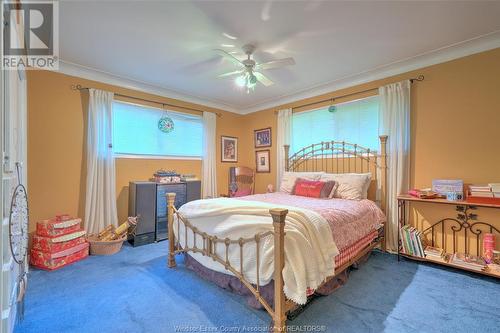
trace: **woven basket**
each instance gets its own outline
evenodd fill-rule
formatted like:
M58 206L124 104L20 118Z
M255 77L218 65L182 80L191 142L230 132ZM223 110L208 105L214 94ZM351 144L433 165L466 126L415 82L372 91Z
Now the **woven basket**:
M122 237L122 238L114 240L108 241L99 241L96 235L91 235L86 238L90 244L90 255L111 255L116 253L120 251L123 243L127 238L127 232Z

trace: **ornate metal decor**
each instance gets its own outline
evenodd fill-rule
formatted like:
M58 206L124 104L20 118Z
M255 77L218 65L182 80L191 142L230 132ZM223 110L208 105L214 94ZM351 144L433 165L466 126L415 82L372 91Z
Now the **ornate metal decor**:
M11 201L9 217L9 238L10 248L14 261L18 264L17 291L18 319L22 321L24 314L24 297L27 286L26 257L27 259L28 237L29 215L27 196L27 192L24 186L21 182L20 164L16 163L17 176L18 180L18 184L14 189Z
M9 237L12 256L15 262L20 265L24 264L27 252L28 232L28 210L27 195L25 187L22 184L18 184L15 189L11 201L9 220Z
M327 141L308 146L298 151L288 158L288 170L294 171L320 171L341 173L358 172L371 172L370 167L372 163L377 167L380 167L377 157L377 151L354 144L336 141Z
M462 248L465 253L481 256L481 235L487 232L500 234L500 230L494 226L488 223L482 221L478 221L477 205L456 205L455 209L457 213L456 218L448 217L440 220L423 230L422 234L426 236L432 247L437 246L443 248L446 252L447 248L451 248L453 253L459 252ZM406 217L406 206L403 200L399 200L400 217ZM446 236L450 234L450 229L452 236L451 241L452 245L448 244ZM463 248L458 246L463 244ZM400 219L400 223L404 222Z

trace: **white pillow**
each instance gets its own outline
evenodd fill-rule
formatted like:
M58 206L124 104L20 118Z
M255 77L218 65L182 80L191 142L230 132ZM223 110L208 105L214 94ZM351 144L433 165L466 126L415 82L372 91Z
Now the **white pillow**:
M334 196L339 198L355 200L366 199L368 194L368 189L370 185L371 181L371 173L352 173L336 174L326 173L322 175L320 180L325 181L333 180L338 182L339 186Z
M308 180L316 181L320 179L324 172L284 172L280 185L280 191L286 193L291 193L296 182L297 178L302 178Z

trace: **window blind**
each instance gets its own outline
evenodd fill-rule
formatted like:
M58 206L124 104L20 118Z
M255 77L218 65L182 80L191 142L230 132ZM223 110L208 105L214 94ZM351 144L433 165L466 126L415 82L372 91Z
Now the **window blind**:
M310 111L294 113L292 117L292 130L291 151L296 152L300 149L315 143L319 143L323 141L343 141L356 144L374 150L379 150L378 128L379 120L379 107L378 96L371 97L336 105L336 110L333 112L329 112L328 107Z
M200 116L185 114L176 112L168 111L168 116L174 121L174 129L171 133L166 133L159 130L158 125L158 121L162 116L167 114L165 110L139 105L115 101L113 104L113 145L114 153L121 154L153 155L162 156L193 157L202 157L202 152L203 128L202 119Z

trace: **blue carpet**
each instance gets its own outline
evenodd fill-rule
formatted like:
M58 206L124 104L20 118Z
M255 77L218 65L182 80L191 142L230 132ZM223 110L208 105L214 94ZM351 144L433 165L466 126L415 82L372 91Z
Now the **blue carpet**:
M271 323L267 313L249 308L242 298L217 287L202 279L184 267L181 255L176 269L167 269L166 264L167 241L136 248L125 246L120 253L112 256L94 256L54 272L34 270L30 273L24 321L16 326L15 332L169 332L182 331L186 332L243 331L243 326L249 331L257 331ZM348 283L332 295L315 299L295 320L288 323L304 331L348 332L500 332L500 285L497 280L432 265L403 260L398 263L395 256L374 252L368 262L352 273Z

